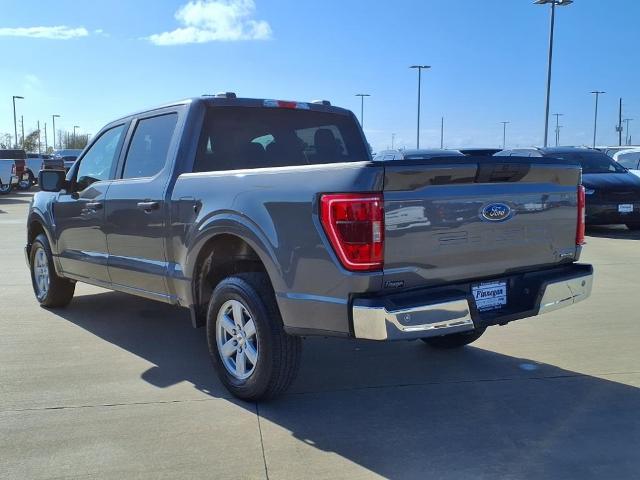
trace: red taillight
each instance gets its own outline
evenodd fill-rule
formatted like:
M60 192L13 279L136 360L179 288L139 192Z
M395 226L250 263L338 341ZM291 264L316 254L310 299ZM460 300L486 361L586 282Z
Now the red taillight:
M578 213L576 235L576 245L585 245L585 216L586 204L585 189L583 185L579 185L577 192L577 201Z
M354 271L372 271L382 269L383 263L384 229L384 221L383 198L381 194L326 194L321 196L321 223L340 261L346 269Z

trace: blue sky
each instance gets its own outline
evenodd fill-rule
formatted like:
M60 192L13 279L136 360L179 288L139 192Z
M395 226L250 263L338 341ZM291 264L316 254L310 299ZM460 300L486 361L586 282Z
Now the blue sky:
M395 132L397 145L415 146L417 74L407 66L418 63L433 65L423 76L422 146L439 146L440 117L445 116L445 146L499 146L502 141L502 120L509 121L507 145L542 144L549 9L527 0L429 0L361 1L229 0L213 2L189 2L181 0L0 1L0 40L2 59L0 88L0 132L13 133L11 95L26 96L18 105L18 115L24 114L26 131L34 129L37 120L50 122L53 112L62 115L56 127L69 129L78 124L82 133L96 133L106 122L130 112L185 97L232 90L240 96L308 100L322 98L359 113L359 99L353 95L362 91L373 95L365 101L365 132L375 149L387 148ZM598 144L616 143L617 98L625 98L625 116L638 119L631 123L631 133L640 141L640 26L640 3L636 0L575 0L575 4L557 9L553 88L551 111L562 113L561 144L591 144L594 100L588 92L595 89L607 91L601 101Z

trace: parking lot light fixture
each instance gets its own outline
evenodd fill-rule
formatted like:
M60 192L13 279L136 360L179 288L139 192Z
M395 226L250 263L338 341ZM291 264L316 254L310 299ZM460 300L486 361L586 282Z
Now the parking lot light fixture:
M594 121L593 142L593 148L597 147L596 146L597 123L598 111L598 106L599 96L606 93L607 92L601 91L593 91L589 93L596 95L595 96L595 108Z
M420 149L420 122L421 100L421 71L424 69L429 69L432 67L428 65L413 65L408 68L419 70L418 71L418 87L417 110L417 130L416 149Z
M539 5L551 4L550 23L549 43L548 54L548 62L547 79L546 96L545 119L544 147L548 147L548 128L549 120L550 98L552 66L553 49L555 14L555 6L566 6L571 4L574 0L537 0L533 3Z
M360 119L361 127L364 131L363 113L364 107L364 97L368 97L371 96L370 94L360 93L355 95L355 96L360 97L361 101L361 106Z
M22 96L12 96L13 106L14 126L14 144L17 149L18 145L17 124L16 112L15 101L17 99L24 99L24 97Z

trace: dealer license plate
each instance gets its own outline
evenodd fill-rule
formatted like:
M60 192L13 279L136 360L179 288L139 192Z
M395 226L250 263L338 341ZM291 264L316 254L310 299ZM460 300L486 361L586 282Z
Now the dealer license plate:
M507 304L507 289L506 282L491 282L477 285L472 287L472 292L478 311L487 311L501 308Z
M618 207L618 212L621 213L632 213L634 208L633 204L619 204Z

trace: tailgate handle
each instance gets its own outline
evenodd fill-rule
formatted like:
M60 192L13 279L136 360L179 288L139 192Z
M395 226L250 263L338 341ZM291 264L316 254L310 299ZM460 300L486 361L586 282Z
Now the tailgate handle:
M160 205L159 202L155 201L142 201L144 202L139 202L137 203L137 207L144 210L146 212L150 212L150 211L158 209Z

